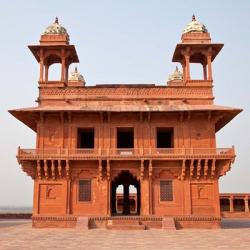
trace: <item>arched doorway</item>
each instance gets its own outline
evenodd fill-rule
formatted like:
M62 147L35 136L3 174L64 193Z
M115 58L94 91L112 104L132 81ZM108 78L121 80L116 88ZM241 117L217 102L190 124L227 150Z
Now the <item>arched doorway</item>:
M128 171L121 171L119 175L112 181L111 186L111 209L112 215L125 215L140 214L140 181L139 181ZM132 190L136 188L136 192Z

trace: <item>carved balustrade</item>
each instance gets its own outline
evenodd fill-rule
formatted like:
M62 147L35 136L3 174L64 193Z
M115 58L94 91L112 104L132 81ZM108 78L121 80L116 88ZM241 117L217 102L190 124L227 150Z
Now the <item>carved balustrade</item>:
M27 149L23 149L19 148L18 151L17 157L19 161L25 160L54 159L72 160L103 159L107 158L108 159L116 158L121 159L142 159L140 158L149 159L164 159L168 160L175 159L193 159L204 158L227 159L234 159L235 156L234 147L230 148L122 148L124 149L118 148L95 148L91 149L71 148L47 148Z

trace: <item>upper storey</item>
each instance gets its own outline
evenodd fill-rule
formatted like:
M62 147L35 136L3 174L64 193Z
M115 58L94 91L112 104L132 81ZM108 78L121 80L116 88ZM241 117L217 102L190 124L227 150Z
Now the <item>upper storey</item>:
M85 80L81 74L76 70L69 76L68 72L70 64L79 62L75 47L69 43L69 35L66 29L60 25L57 18L54 23L47 28L41 36L39 45L30 45L29 47L38 62L40 67L38 107L18 110L9 111L17 118L33 128L33 119L30 113L36 114L38 117L40 113L47 112L116 112L180 112L178 113L203 112L218 116L221 121L220 129L242 110L238 109L223 107L213 105L214 98L212 88L213 77L212 76L212 63L224 44L212 43L210 35L205 26L197 21L194 15L191 21L184 30L181 38L181 42L177 44L173 57L173 61L181 64L182 68L182 72L177 69L170 76L166 84L162 85L148 84L105 84L93 86L86 86ZM203 79L197 80L193 80L190 75L190 63L202 64ZM56 81L49 81L49 69L51 65L57 63L61 64L61 77Z
M223 46L222 44L217 44L211 43L211 39L206 27L197 21L193 15L192 20L184 30L181 38L182 42L177 44L173 57L173 62L181 63L182 71L177 70L170 76L166 85L162 86L151 84L133 84L111 85L105 84L86 87L84 78L75 70L70 77L68 72L70 64L79 62L79 60L74 45L69 45L69 35L66 29L59 23L57 17L52 25L47 27L41 36L39 45L30 45L29 47L35 57L40 64L40 70L39 85L40 89L38 101L39 105L48 105L52 106L65 105L83 105L88 106L101 100L109 105L111 100L113 105L115 101L119 104L123 103L127 105L126 100L130 105L132 99L136 105L141 105L150 104L155 105L160 100L164 105L168 105L170 100L170 105L191 104L212 104L214 99L212 89L212 62ZM190 79L190 63L200 63L203 67L203 79L197 80ZM49 70L51 65L57 63L61 64L61 78L56 81L49 81Z

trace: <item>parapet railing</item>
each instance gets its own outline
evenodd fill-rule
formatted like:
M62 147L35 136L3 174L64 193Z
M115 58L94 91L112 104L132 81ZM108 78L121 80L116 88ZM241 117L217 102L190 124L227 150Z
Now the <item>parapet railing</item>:
M48 148L26 149L21 149L19 146L17 157L20 160L50 159L54 158L71 159L99 158L103 157L116 158L129 158L133 157L154 158L174 158L197 157L205 157L230 158L234 157L235 155L234 147L230 148L106 148L108 149L100 148L87 149L77 148Z
M194 80L188 79L190 80L186 80L186 84L190 86L195 86L199 85L204 86L210 86L212 84L212 80L205 79L207 80L201 79Z

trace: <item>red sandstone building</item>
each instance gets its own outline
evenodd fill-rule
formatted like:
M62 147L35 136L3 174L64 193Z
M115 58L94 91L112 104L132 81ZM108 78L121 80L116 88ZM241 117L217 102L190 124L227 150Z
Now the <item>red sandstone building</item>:
M209 228L220 228L220 206L218 180L229 171L235 157L234 147L218 148L216 144L216 133L235 117L242 110L214 104L212 66L213 61L224 45L220 43L212 43L210 35L204 25L200 24L194 17L185 29L172 57L172 61L181 65L183 74L177 69L169 78L168 82L162 85L148 84L134 84L86 86L84 78L75 70L69 78L68 73L70 64L79 62L75 46L70 44L68 32L56 21L42 33L39 45L30 45L29 48L40 66L38 107L11 110L10 113L33 130L37 134L36 149L19 148L17 158L23 169L34 180L33 227L73 227L79 224L91 227L123 228L125 222L135 228L170 227L174 224L178 228L198 227ZM203 79L195 80L190 77L190 65L194 63L202 65ZM61 64L61 79L52 82L49 77L50 66L56 63ZM117 189L119 185L123 185L123 195L120 200ZM136 192L135 196L129 191L132 186ZM130 200L134 200L132 206Z

